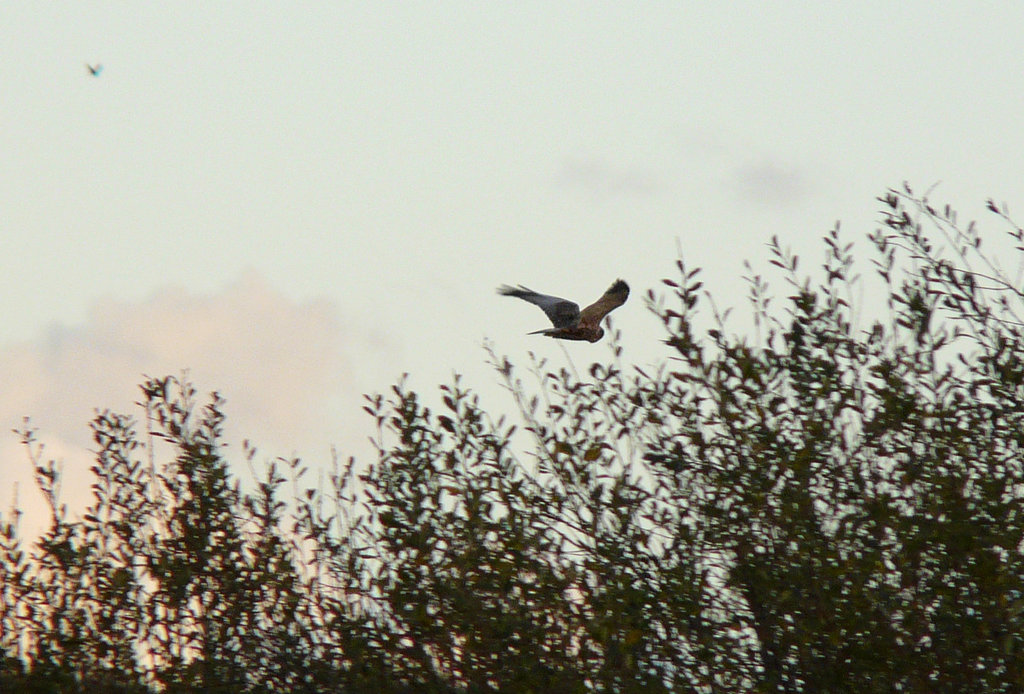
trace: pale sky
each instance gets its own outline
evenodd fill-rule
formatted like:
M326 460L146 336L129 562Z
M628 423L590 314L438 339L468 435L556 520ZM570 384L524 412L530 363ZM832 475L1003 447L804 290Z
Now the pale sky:
M31 414L50 452L86 478L89 419L95 406L130 410L142 374L191 372L200 390L224 393L233 436L253 438L267 456L300 454L314 464L327 462L329 446L363 453L371 421L361 414L361 392L384 390L404 372L425 392L459 372L500 412L512 409L484 360L483 339L525 367L527 349L564 364L564 354L554 341L524 333L547 326L539 309L495 294L498 283L519 283L588 304L619 276L631 283L633 298L613 315L630 362L646 365L665 355L658 323L643 308L642 295L672 273L678 240L689 266L701 266L719 304L744 309L743 260L766 267L765 243L774 233L815 264L821 259L820 237L840 219L849 240L859 241L876 226L879 194L904 180L971 217L981 215L985 197L1023 205L1024 5L1007 3L648 3L46 2L0 3L0 291L5 299L0 331L0 479L19 480L22 505L33 501L29 467L9 430ZM577 365L609 357L605 344L566 345ZM105 66L92 78L85 63Z

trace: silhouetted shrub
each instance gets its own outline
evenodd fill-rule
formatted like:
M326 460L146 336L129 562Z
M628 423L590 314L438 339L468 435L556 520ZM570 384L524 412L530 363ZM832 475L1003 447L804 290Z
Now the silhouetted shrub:
M57 499L58 474L27 425L22 434L41 489L54 510L50 529L26 551L11 519L0 525L0 683L2 691L335 692L893 692L1012 692L1024 689L1024 507L1024 290L995 260L1024 261L1024 233L993 203L1012 244L993 258L982 253L980 233L906 189L883 196L883 228L870 236L882 303L854 306L855 263L836 229L825 236L826 259L817 279L798 273L798 258L772 239L770 261L787 283L783 299L773 296L765 278L750 271L754 337L731 336L717 311L702 337L698 311L709 302L696 273L679 261L667 297L650 290L646 302L662 324L669 357L651 368L625 367L614 334L608 361L595 361L584 374L533 363L537 387L528 388L506 357L490 356L519 408L514 421L488 415L459 378L443 388L436 412L402 382L366 403L376 427L377 459L363 468L336 465L327 486L284 499L282 485L305 480L300 460L271 462L251 493L240 491L221 448L222 402L216 394L202 408L183 379L149 379L142 385L145 432L128 416L103 411L92 422L97 451L92 503L80 520L71 520Z

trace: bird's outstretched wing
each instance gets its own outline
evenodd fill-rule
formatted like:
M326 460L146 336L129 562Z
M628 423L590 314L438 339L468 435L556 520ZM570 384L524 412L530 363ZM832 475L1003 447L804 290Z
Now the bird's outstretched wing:
M578 304L568 300L548 295L540 294L521 285L517 287L503 285L496 290L502 295L517 297L534 304L540 307L551 321L555 328L566 328L575 326L580 318L580 310Z
M598 300L581 311L579 317L579 326L592 327L598 327L602 319L613 310L626 302L630 291L628 285L623 280L618 279L611 286Z
M86 63L86 66L92 76L98 77L101 72L103 68L102 64L97 64L96 66Z

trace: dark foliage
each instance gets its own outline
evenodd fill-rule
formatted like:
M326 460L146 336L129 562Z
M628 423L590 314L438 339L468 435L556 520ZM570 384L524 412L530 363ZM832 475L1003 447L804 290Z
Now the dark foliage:
M884 227L871 236L880 288L879 317L851 301L855 258L836 230L825 236L826 263L813 277L798 273L798 259L773 239L770 258L786 282L785 298L773 297L763 276L749 273L755 337L730 336L716 311L704 335L696 329L710 296L680 260L666 296L649 291L647 303L663 325L670 356L656 368L623 367L617 338L609 361L593 363L584 375L535 362L533 394L505 357L490 356L517 404L519 428L487 414L459 379L442 388L437 412L403 384L366 401L380 455L357 474L351 460L326 485L282 500L283 485L304 480L300 460L269 463L252 493L240 491L221 448L222 402L216 394L200 408L187 381L149 378L142 387L145 431L127 416L103 411L91 423L97 448L92 505L73 521L57 499L59 475L26 424L23 439L53 514L49 531L27 551L17 535L17 516L0 524L0 691L82 692L1014 692L1024 690L1024 285L995 262L1000 257L1024 261L1024 234L998 205L989 205L1009 231L1007 251L986 256L977 230L905 189L882 197Z

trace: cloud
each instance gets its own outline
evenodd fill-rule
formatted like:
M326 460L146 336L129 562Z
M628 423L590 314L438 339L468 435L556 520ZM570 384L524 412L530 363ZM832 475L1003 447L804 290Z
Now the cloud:
M776 205L786 205L798 202L808 195L812 189L810 183L800 172L797 167L778 163L769 159L764 159L759 161L745 163L733 171L729 186L741 200Z
M807 162L797 162L790 151L762 147L750 142L747 138L715 128L687 128L676 134L674 151L685 166L682 172L687 189L710 187L723 193L734 202L755 204L765 206L787 206L803 202L820 188L821 175L808 174Z
M559 184L580 189L596 197L604 198L612 196L645 196L654 193L660 187L658 177L653 170L636 166L624 166L611 163L603 159L594 157L567 158L563 163L556 179Z
M23 416L30 416L46 448L46 458L65 459L67 495L87 493L90 437L88 426L96 408L142 415L133 403L141 397L138 385L144 376L180 375L185 368L201 395L217 389L226 399L228 445L237 452L242 438L250 438L269 456L298 454L326 461L331 442L343 447L363 427L354 424L364 390L373 388L358 365L388 353L391 348L375 334L346 325L335 305L324 299L296 303L274 290L258 275L250 272L218 294L203 296L175 287L166 288L137 304L107 298L94 304L84 325L54 326L36 339L0 348L0 478L19 481L22 505L36 494L27 460L10 429L20 426ZM0 510L9 508L10 497L0 498Z

